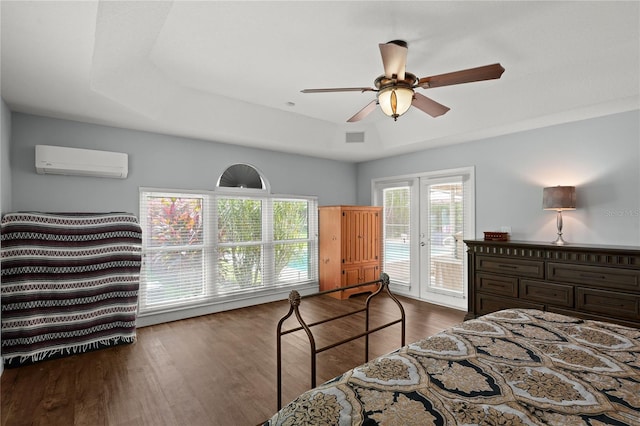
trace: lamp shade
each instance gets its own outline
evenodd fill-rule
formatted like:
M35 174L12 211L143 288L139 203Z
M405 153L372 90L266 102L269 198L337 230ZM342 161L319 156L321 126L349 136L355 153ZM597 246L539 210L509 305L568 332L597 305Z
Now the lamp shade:
M414 93L411 88L403 87L389 87L389 88L382 90L378 94L378 102L383 112L390 117L396 118L406 112L410 107L412 103Z
M547 187L543 189L543 209L548 210L574 210L576 207L576 201L575 186L556 186L554 187Z

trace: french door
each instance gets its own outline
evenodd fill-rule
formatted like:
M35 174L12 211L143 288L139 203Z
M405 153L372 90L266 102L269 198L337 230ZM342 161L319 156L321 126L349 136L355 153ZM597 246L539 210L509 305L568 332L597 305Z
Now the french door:
M465 266L466 252L464 247L465 227L464 176L455 175L444 177L424 177L420 178L420 294L421 299L462 309L466 307L466 270Z
M373 181L373 199L375 204L383 206L383 270L389 274L395 291L430 302L465 310L467 306L467 263L466 249L463 240L475 238L474 197L474 167L466 167L411 175L377 179Z

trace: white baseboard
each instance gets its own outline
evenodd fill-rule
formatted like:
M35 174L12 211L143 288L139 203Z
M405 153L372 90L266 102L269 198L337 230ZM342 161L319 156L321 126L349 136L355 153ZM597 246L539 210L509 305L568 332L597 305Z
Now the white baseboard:
M228 299L214 302L204 305L168 311L145 314L138 316L136 324L137 328L148 326L205 315L266 303L268 303L287 299L291 290L295 289L302 295L312 294L318 291L318 283L280 289L268 294L255 295L247 294L239 295L232 299Z

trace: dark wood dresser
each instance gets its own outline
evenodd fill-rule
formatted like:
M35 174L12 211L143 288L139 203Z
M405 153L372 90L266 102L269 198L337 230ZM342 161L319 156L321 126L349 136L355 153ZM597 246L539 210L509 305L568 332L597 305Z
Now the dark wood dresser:
M506 241L464 240L468 248L468 264L469 302L467 319L502 309L515 307L539 309L584 318L603 320L640 328L640 247L572 244L557 246L550 243L519 241Z

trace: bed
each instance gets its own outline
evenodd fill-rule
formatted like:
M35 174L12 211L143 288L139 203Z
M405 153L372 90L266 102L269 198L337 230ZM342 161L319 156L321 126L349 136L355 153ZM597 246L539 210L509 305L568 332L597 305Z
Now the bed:
M265 422L265 426L294 425L500 425L640 425L640 329L583 319L538 310L506 309L470 320L366 363L300 395Z
M135 341L136 335L136 319L141 259L141 230L136 216L129 213L7 213L2 220L2 280L1 291L2 355L5 366L13 367Z

